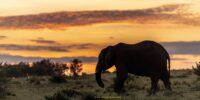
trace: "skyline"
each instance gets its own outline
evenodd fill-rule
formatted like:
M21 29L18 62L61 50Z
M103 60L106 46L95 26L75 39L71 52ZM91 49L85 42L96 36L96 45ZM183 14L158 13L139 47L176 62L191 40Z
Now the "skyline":
M15 62L23 60L28 61L36 61L36 59L49 58L58 61L67 62L71 59L76 58L81 58L81 60L85 61L85 68L90 72L95 69L95 64L100 50L109 45L114 45L120 42L132 44L145 40L152 40L157 42L164 46L170 54L172 61L172 69L190 68L200 59L200 28L200 22L199 18L200 10L199 11L200 5L196 0L181 0L165 1L161 0L157 1L145 0L140 1L130 0L125 1L123 0L115 0L117 1L109 0L106 1L102 0L95 0L91 1L77 0L73 1L65 0L56 1L52 0L37 1L25 0L9 0L2 2L0 8L0 55L1 61L6 61Z

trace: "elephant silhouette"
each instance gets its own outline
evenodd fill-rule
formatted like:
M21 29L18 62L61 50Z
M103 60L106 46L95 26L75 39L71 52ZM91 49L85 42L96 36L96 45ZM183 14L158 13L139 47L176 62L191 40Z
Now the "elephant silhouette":
M117 79L116 77L114 88L115 92L119 92L123 89L123 85L128 75L128 73L137 75L150 77L151 81L151 89L150 94L155 94L157 89L157 85L160 78L162 80L165 86L165 88L171 90L170 79L170 57L168 53L162 45L153 41L150 41L146 40L148 41L143 41L136 44L131 44L119 43L113 46L109 46L101 50L101 51L98 57L98 64L97 62L95 77L96 75L96 81L100 87L104 88L104 85L101 79L101 73L105 71L114 65L115 65L116 69Z

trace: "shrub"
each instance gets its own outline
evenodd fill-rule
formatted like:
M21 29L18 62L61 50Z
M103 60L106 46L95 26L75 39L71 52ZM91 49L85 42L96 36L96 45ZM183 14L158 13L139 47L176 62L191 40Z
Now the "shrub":
M33 69L33 73L39 76L50 75L54 74L53 73L53 69L54 65L49 59L46 59L42 60L38 62L34 62L32 67Z
M1 99L5 97L7 94L7 85L8 79L5 77L1 75L0 76L0 97Z
M0 63L0 74L3 74L8 77L24 77L36 75L38 76L42 76L57 75L64 75L66 71L67 70L69 69L67 65L68 64L60 63L52 62L51 60L47 59L43 59L43 60L35 62L33 62L32 67L29 63L25 62L20 62L16 64L2 63Z
M88 76L88 74L84 72L82 73L82 77Z
M199 76L200 76L200 62L198 63L196 63L196 67L193 67L194 73Z
M1 74L3 74L8 77L22 77L27 76L27 74L31 73L31 68L28 63L22 62L21 62L17 64L2 63L0 64L1 70Z
M38 85L41 84L41 80L37 77L31 77L27 80L32 84Z
M78 77L82 70L83 70L82 67L83 65L81 60L77 59L73 59L70 66L70 70L71 74L75 77Z
M59 91L52 96L45 96L45 99L48 100L71 100L73 98L78 98L82 100L96 100L95 97L96 96L90 93L82 93L74 90L68 89L64 89L66 90Z
M74 97L78 95L80 95L82 94L78 92L70 89L68 90L63 90L56 93L52 96L47 97L49 96L44 97L47 99L45 100L70 100L71 97Z
M51 81L49 82L56 83L63 83L67 82L66 77L62 75L63 76L52 76L49 80Z

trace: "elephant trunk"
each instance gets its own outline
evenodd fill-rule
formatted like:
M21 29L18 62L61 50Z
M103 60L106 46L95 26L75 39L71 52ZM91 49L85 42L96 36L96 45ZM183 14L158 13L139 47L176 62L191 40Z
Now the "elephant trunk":
M101 79L102 68L99 67L101 66L97 66L96 69L96 74L95 72L96 80L96 81L100 87L104 88L104 85Z

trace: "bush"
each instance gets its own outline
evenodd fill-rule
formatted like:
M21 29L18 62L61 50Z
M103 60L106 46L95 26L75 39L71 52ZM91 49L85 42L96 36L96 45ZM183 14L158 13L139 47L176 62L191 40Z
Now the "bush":
M199 76L200 76L200 62L198 63L196 63L196 67L193 67L194 73Z
M84 72L82 73L82 77L88 76L88 74Z
M34 62L32 67L33 69L33 73L39 76L52 75L54 73L53 70L54 65L49 59L45 59L43 60L42 60L38 62Z
M8 79L6 77L2 76L0 76L0 97L1 99L5 97L7 94L7 85Z
M66 77L64 76L52 76L49 80L51 81L49 82L56 83L63 83L67 82Z
M21 62L17 64L2 63L0 65L1 70L1 74L3 74L8 77L23 77L27 76L27 74L31 73L31 68L28 63L22 62Z
M96 96L90 93L83 93L73 90L69 89L65 89L65 90L60 91L56 93L52 96L45 96L45 99L48 100L71 100L73 98L84 100L96 100L95 97Z
M3 74L8 77L20 77L35 76L35 75L39 76L43 76L58 75L64 75L66 70L68 70L69 69L67 65L68 64L60 63L52 62L51 60L47 59L43 59L43 60L35 62L34 61L32 65L26 62L22 62L15 64L4 63L0 63L0 74Z
M78 95L80 95L82 94L78 92L73 90L63 90L61 91L60 91L56 93L52 96L48 96L50 97L46 96L45 99L48 100L71 100L69 99Z
M78 77L82 70L83 70L82 67L83 65L81 60L77 59L73 59L72 63L71 61L70 70L71 74L75 77Z
M39 78L35 77L31 77L27 80L32 84L38 85L41 84L41 80Z

